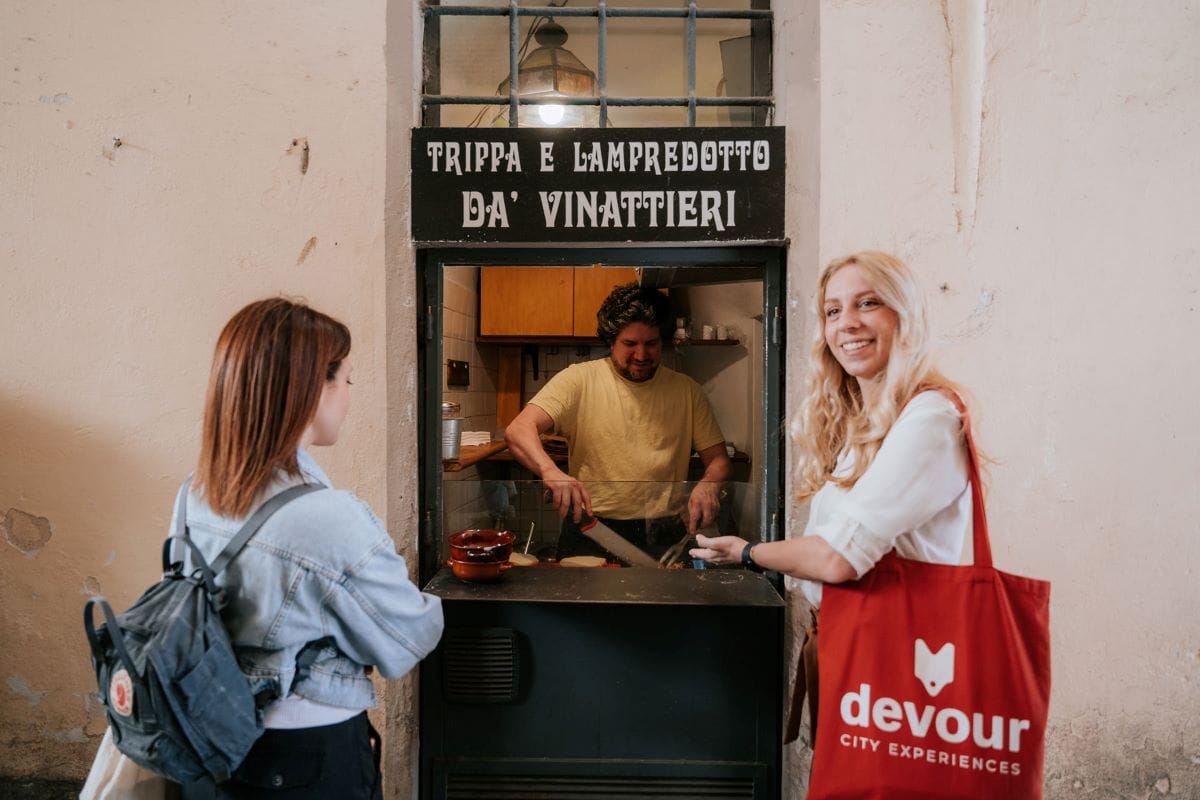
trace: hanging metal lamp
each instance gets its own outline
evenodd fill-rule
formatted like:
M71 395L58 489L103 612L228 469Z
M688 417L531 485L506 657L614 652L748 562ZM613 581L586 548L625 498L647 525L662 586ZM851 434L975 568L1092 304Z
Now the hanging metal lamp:
M538 47L523 60L518 69L518 91L521 99L596 96L596 74L564 46L568 38L566 30L551 18L535 30L534 37ZM519 110L519 125L539 127L554 126L571 127L594 126L598 123L598 108L594 106L571 105L554 103L540 103L531 106L522 105ZM498 87L498 93L503 96L510 93L510 79L506 78ZM508 125L507 114L502 114L495 120L494 125Z

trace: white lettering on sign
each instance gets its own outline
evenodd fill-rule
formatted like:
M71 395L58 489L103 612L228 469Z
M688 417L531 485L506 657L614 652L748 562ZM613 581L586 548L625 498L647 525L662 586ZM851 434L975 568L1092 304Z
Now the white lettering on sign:
M643 173L661 175L665 172L699 172L703 173L765 171L770 170L770 146L767 140L669 141L638 141L592 142L588 144L574 141L572 151L572 170L578 173ZM547 152L543 144L543 171L548 171L546 164Z
M498 172L522 172L519 149L516 142L457 142L453 141L443 142L430 141L426 145L426 153L431 163L431 172L453 172L457 177L467 173Z
M476 191L463 191L462 196L462 224L463 228L496 227L505 228L509 227L506 202L502 192L491 192L491 201L485 200L483 193Z
M723 231L736 226L735 190L627 191L542 191L538 193L546 228L671 227L703 227Z

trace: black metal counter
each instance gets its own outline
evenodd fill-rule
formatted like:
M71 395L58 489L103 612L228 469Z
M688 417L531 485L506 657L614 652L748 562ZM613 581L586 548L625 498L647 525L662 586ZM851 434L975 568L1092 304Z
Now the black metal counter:
M783 691L783 601L763 575L736 569L700 570L529 567L511 569L495 584L465 584L443 569L424 588L442 598L447 627L443 643L421 666L421 798L639 798L654 797L773 798L779 796Z
M458 580L448 568L438 572L423 590L447 600L459 601L577 603L623 603L644 604L783 607L783 601L768 581L760 574L743 569L663 570L628 568L584 568L552 566L510 568L498 581L491 583L470 583Z

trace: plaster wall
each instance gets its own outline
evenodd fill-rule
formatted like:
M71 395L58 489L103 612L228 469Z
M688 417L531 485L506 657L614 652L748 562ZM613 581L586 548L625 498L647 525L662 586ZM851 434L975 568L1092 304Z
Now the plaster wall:
M795 312L807 309L819 266L844 253L873 247L897 252L923 276L939 330L942 366L977 395L981 444L994 459L989 500L996 562L1003 569L1050 580L1054 686L1047 746L1047 797L1200 797L1200 593L1196 592L1200 542L1195 535L1200 468L1194 419L1200 372L1191 344L1200 332L1197 310L1200 153L1194 141L1200 120L1200 5L1187 2L1139 6L1113 2L1037 2L1033 0L873 3L839 0L782 7L779 32L819 29L819 58L816 66L781 42L777 49L782 125L808 129L811 122L795 111L811 101L804 86L819 82L819 145L810 140L789 151L789 167L819 158L818 253L791 251L789 284ZM789 319L789 366L810 334L811 320L796 312ZM798 746L787 779L797 797L805 781L804 748ZM793 509L792 535L801 530L802 509ZM791 397L801 388L793 370Z
M194 463L211 347L225 319L248 301L281 293L301 297L348 323L353 332L354 400L339 446L314 452L338 485L359 492L383 517L403 519L389 499L403 507L415 473L390 486L388 419L414 418L415 392L389 396L389 350L412 338L412 304L397 303L396 321L406 332L393 340L384 316L392 288L385 279L385 151L389 112L405 133L411 124L411 64L385 64L386 8L384 1L340 2L240 4L24 2L0 4L0 231L0 279L6 308L0 319L0 596L0 677L0 762L6 775L83 776L104 727L103 711L88 699L95 689L79 616L88 593L101 592L120 610L158 577L160 548L175 491ZM389 684L389 724L412 720L406 685ZM393 532L404 554L413 554L416 531L401 526ZM404 82L403 103L389 104L388 79L398 73ZM390 31L411 37L412 9ZM401 362L415 374L415 356Z

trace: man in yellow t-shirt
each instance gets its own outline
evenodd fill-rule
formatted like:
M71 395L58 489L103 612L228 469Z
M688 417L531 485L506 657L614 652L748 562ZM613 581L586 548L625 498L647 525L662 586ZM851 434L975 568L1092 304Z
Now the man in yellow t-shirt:
M713 522L720 507L720 485L732 471L722 434L701 387L691 378L661 365L664 335L669 321L668 300L662 293L633 283L616 287L597 312L598 334L611 351L608 357L571 366L554 376L506 428L506 439L516 459L541 478L564 521L558 555L607 554L577 530L583 513L598 517L613 530L646 550L660 549ZM568 470L564 473L544 450L540 435L554 431L568 440ZM685 501L678 493L680 482L686 481L690 456L694 449L704 467L704 475Z

